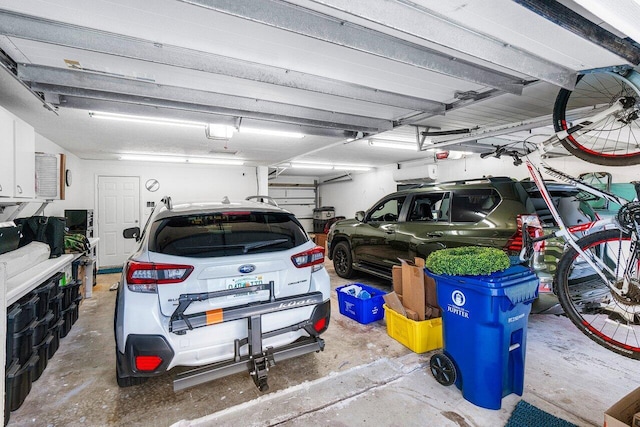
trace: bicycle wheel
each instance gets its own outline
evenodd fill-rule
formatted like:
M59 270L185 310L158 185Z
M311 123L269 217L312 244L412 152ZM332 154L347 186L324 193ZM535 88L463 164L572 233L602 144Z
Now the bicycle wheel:
M556 132L569 129L575 123L582 119L593 115L609 107L622 97L633 97L636 101L636 106L629 112L612 115L597 125L594 129L587 131L577 131L561 141L564 147L573 155L591 163L610 166L626 166L640 163L640 120L638 120L638 103L640 99L640 89L626 77L611 71L580 75L573 91L562 89L558 93L553 111L554 128ZM635 71L628 71L636 75Z
M613 274L605 273L611 283L619 289L622 285L623 272L629 258L633 258L629 272L631 283L629 291L623 296L611 291L608 285L574 248L570 248L561 257L556 275L556 293L566 315L580 330L595 342L612 351L634 359L640 359L640 290L638 256L637 249L632 252L631 236L615 229L596 232L579 239L577 243L581 249L595 259L599 259L612 270Z

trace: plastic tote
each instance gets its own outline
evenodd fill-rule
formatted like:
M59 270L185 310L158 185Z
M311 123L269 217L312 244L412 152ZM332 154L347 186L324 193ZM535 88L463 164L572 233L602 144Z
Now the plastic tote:
M444 379L453 381L462 392L464 398L477 406L490 409L500 409L502 397L514 393L522 396L524 385L524 376L527 324L532 302L537 298L539 279L530 269L517 264L504 271L485 276L459 276L437 275L425 270L436 282L437 298L443 314L443 343L444 355L433 355L430 368L438 381L448 386L437 373L445 372ZM452 366L445 366L452 362Z

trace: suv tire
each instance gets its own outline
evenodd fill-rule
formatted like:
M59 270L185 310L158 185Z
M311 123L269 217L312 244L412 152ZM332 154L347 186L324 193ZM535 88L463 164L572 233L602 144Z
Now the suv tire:
M333 257L333 263L335 271L340 277L345 278L349 278L353 277L353 272L352 257L350 245L346 242L342 241L337 244L334 250Z

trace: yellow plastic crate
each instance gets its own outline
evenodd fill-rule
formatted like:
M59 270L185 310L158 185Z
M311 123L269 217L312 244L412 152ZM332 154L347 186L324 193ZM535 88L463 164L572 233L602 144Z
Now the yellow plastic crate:
M383 307L385 312L388 336L390 336L416 353L422 353L439 348L443 347L442 326L442 318L440 317L423 321L417 321L411 320L391 309L385 304Z

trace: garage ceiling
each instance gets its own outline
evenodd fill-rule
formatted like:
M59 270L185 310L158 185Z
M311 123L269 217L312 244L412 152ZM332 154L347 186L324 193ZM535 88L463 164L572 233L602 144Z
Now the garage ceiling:
M502 144L525 138L529 128L545 133L555 96L560 87L571 89L579 71L639 64L640 50L617 27L604 22L572 1L506 0L395 1L387 0L154 0L47 0L0 1L0 84L1 104L34 126L37 132L83 159L118 159L128 152L238 159L249 165L270 166L274 174L328 174L336 171L293 169L291 163L384 165L434 157L433 147L484 153L490 144ZM97 119L101 112L197 122L191 127ZM638 7L633 0L613 1L616 17L638 22ZM206 124L227 125L239 130L227 139L206 137ZM305 138L295 139L245 133L252 128L304 133ZM416 134L435 131L456 134L429 137L419 151ZM382 147L387 140L410 147L406 149ZM473 131L471 135L457 134L465 129Z

